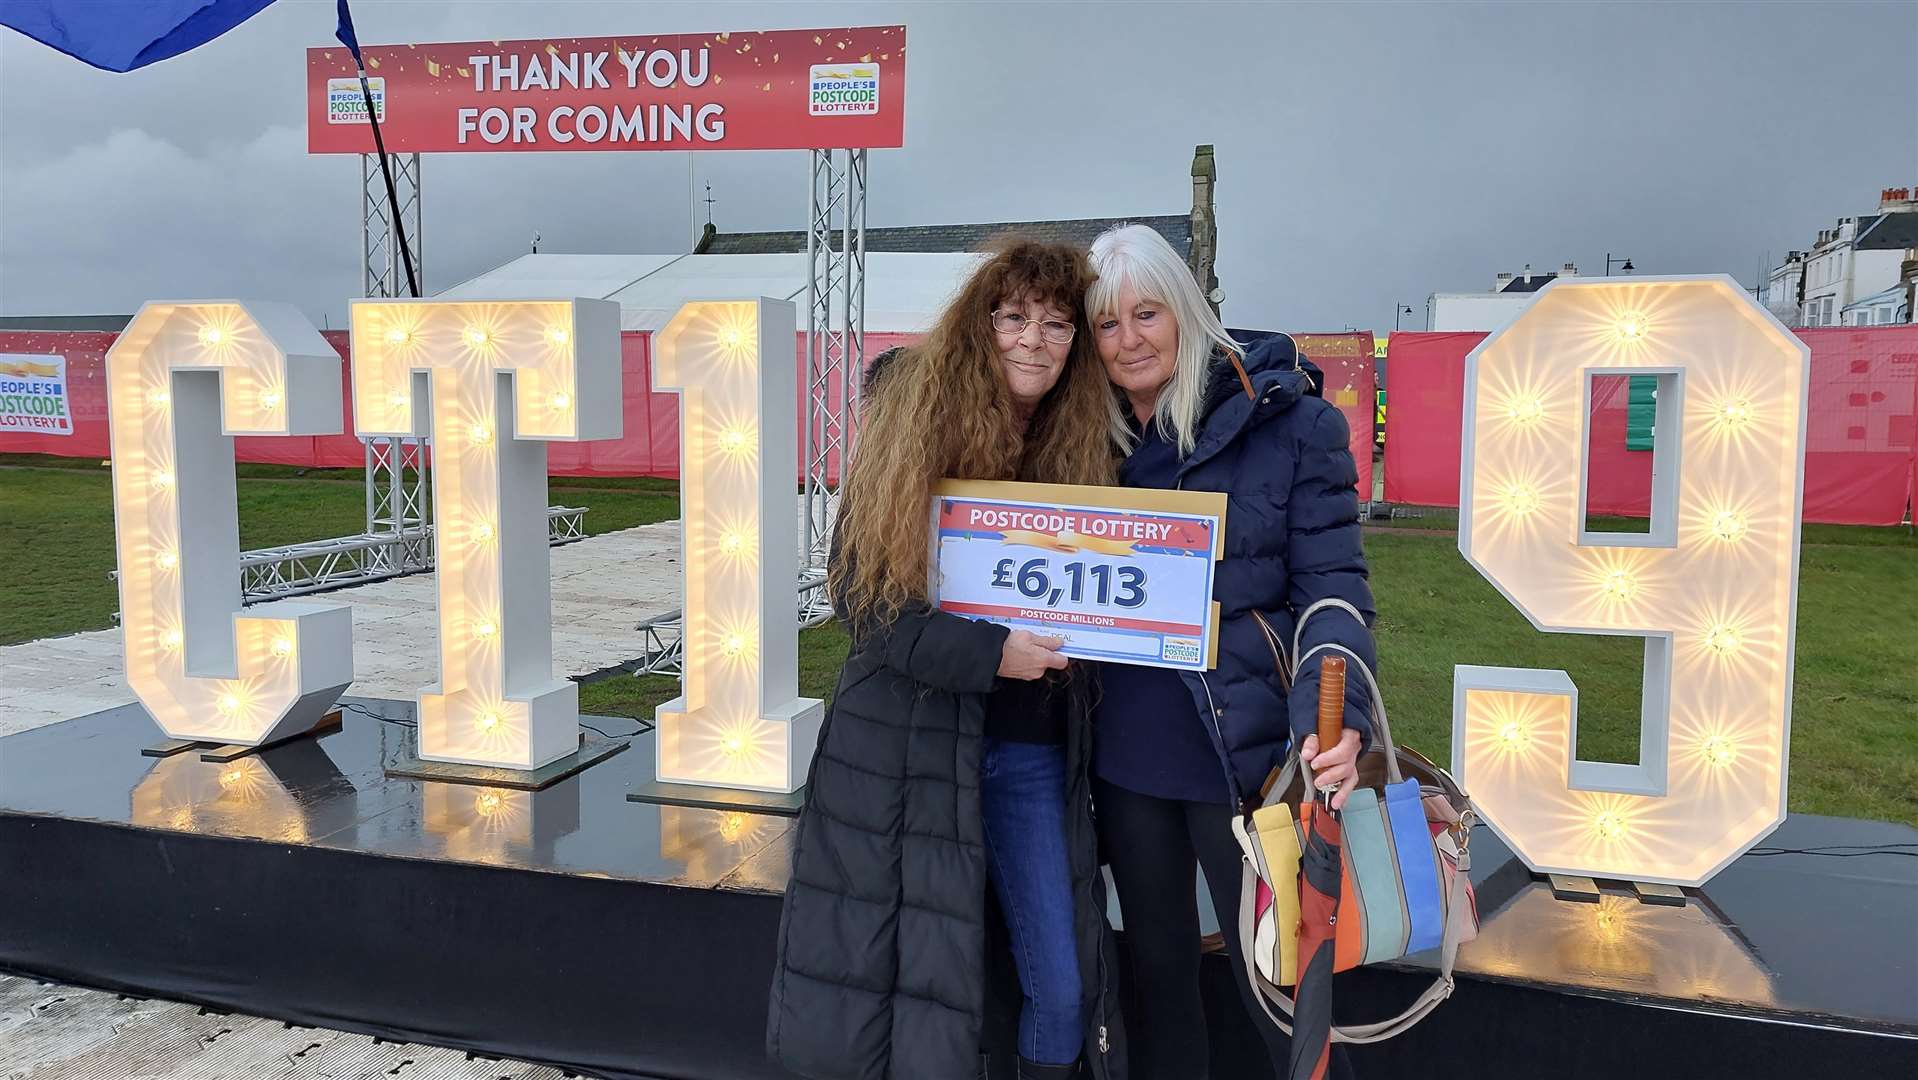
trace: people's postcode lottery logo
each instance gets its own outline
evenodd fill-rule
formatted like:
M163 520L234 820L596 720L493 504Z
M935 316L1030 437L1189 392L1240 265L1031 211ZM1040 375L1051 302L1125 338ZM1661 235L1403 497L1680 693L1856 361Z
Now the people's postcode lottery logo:
M357 77L329 79L327 83L327 124L367 124L366 96ZM386 122L384 77L369 77L368 86L380 122Z
M1198 639L1188 638L1166 637L1162 644L1162 658L1169 662L1192 664L1200 662L1201 657L1200 650L1201 643Z
M0 355L0 432L14 432L49 435L72 435L73 425L67 392L65 358L53 355Z
M813 65L810 69L809 113L813 116L848 115L870 115L879 113L879 69L877 63Z

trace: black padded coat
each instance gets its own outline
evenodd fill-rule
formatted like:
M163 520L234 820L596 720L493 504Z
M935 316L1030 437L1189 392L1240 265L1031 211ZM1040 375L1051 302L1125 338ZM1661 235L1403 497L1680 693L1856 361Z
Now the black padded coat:
M834 1080L972 1080L979 1075L987 977L987 880L979 785L983 720L1007 628L922 608L856 640L839 680L812 765L782 913L768 1020L768 1053L803 1076ZM1093 1076L1106 1080L1125 1078L1115 958L1098 861L1089 782L1092 676L1081 667L1069 683L1067 827L1087 1028L1082 1054Z

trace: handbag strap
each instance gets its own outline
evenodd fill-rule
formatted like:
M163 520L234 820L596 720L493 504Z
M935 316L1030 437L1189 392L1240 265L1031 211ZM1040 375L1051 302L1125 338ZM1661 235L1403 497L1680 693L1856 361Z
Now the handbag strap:
M1437 978L1399 1015L1379 1022L1331 1027L1331 1038L1334 1042L1367 1044L1385 1041L1410 1029L1436 1009L1455 989L1454 965L1467 920L1471 918L1471 904L1466 892L1467 875L1462 867L1452 877L1448 890L1445 921L1443 925ZM1260 974L1250 946L1255 940L1256 873L1242 872L1239 911L1240 956L1254 997L1270 1021L1290 1036L1296 1003L1293 997ZM1232 825L1247 869L1254 865L1253 846L1242 819L1235 814Z

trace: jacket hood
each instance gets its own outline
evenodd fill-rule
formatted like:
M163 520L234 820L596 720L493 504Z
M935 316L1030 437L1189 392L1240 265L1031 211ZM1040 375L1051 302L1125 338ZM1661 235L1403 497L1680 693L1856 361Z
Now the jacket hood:
M1317 370L1308 360L1302 363L1292 339L1282 333L1258 338L1246 344L1242 363L1259 405L1256 411L1262 416L1288 409L1301 398L1315 393ZM1203 413L1207 427L1217 412L1234 398L1245 398L1245 385L1227 356L1221 351L1215 353Z

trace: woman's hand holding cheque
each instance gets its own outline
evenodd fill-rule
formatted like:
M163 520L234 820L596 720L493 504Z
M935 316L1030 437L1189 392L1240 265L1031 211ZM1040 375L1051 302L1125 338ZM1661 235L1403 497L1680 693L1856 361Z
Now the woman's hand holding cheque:
M1006 637L997 674L1006 678L1024 680L1038 679L1048 671L1064 669L1069 661L1059 651L1065 642L1063 638L1037 635L1029 631L1016 629Z

